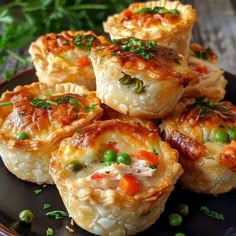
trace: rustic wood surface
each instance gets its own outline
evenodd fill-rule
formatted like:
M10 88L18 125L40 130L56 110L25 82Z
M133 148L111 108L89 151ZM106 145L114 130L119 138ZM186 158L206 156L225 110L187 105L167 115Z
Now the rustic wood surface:
M192 41L197 42L207 47L209 47L218 55L219 61L219 67L226 71L236 74L236 0L181 0L182 3L187 4L191 4L195 8L197 13L198 19L193 29ZM18 67L20 66L14 62L9 58L8 62L4 65L0 67L0 80L4 80L3 72L7 69L12 69L14 68L16 72L24 69ZM27 51L27 48L20 51L19 54L22 51Z

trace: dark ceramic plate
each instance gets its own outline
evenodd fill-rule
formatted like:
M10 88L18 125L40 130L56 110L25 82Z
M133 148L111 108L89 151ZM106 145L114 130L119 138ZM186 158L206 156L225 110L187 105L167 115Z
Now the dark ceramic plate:
M68 217L58 220L47 217L46 212L54 210L65 210L63 203L55 186L47 186L45 187L19 180L6 169L0 160L0 235L14 235L45 236L48 226L54 230L54 235L63 236L75 235L78 236L89 236L91 234L74 225L70 226L70 220ZM182 189L177 185L167 202L165 210L158 221L147 230L138 235L155 236L159 235L164 236L173 236L178 232L184 233L188 236L203 236L207 235L222 236L236 236L236 190L217 196L196 194ZM12 90L15 86L27 84L37 80L33 69L17 75L9 82L2 82L0 86L0 94L6 90ZM178 203L185 203L189 205L190 211L188 216L184 218L181 226L174 227L168 225L168 215L176 210ZM231 101L236 105L236 76L226 72L225 75L228 81L226 99ZM34 215L34 220L30 226L18 225L16 228L19 212L25 209L30 209ZM207 206L208 208L224 215L224 220L217 220L204 215L200 210L200 206ZM43 190L37 197L33 191L41 188ZM42 209L45 203L51 204L51 208L47 209ZM66 228L67 225L75 231L71 234ZM20 234L13 230L14 227Z

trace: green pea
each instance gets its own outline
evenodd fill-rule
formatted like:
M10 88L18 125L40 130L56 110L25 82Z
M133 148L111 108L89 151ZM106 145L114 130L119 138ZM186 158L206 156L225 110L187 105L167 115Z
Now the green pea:
M143 81L138 79L136 79L135 82L134 88L133 89L135 93L143 93L145 89L143 83Z
M112 162L116 160L116 156L117 156L114 150L110 149L106 150L103 154L103 161L106 162Z
M230 141L235 140L236 140L236 128L229 128L227 131L228 136Z
M33 213L29 210L23 210L21 213L20 211L19 218L20 221L28 224L32 222L33 218Z
M182 224L183 219L181 215L177 213L173 213L171 214L170 214L168 218L169 222L170 225L173 226L178 226Z
M77 160L73 160L68 163L67 164L66 168L71 171L72 171L76 172L81 170L82 168L83 170L83 165Z
M124 153L118 153L118 154L116 159L117 163L121 164L130 165L131 161L131 159L129 155L130 154Z
M22 140L29 139L29 135L25 132L21 132L17 134L16 137L17 140Z
M184 204L179 204L177 208L178 213L179 213L183 216L187 216L189 213L189 209L188 205Z
M120 83L124 85L128 85L134 83L134 80L136 79L132 78L130 77L132 76L125 74L120 80L119 78Z
M228 142L228 137L229 139L227 132L226 132L223 130L220 130L216 131L216 132L214 136L213 141L216 142L224 143Z
M176 233L175 236L187 236L183 233Z

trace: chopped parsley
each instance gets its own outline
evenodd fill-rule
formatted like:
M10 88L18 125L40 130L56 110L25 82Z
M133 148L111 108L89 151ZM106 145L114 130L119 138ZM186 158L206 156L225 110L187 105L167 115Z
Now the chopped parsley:
M6 106L10 106L14 104L10 101L6 101L8 102L2 102L0 103L0 107Z
M39 195L42 191L42 189L38 189L34 190L35 195Z
M212 218L219 220L224 220L224 218L223 214L221 214L215 211L209 210L210 209L206 206L201 206L200 209L201 212L206 215Z
M152 15L157 14L169 14L178 15L181 13L176 9L172 9L168 10L167 8L163 7L156 6L152 8L148 7L145 7L137 10L132 13L138 13L142 15L146 14L147 13L154 14Z
M155 153L153 154L158 155L158 153L153 145L151 148L152 153Z
M45 203L44 202L43 209L47 209L51 207L51 204Z
M204 97L198 97L200 98L196 98L194 103L193 103L189 106L192 107L192 108L198 106L200 106L199 112L199 116L202 117L206 114L212 114L214 111L214 109L222 109L226 110L230 109L226 106L222 104L213 104L212 102L208 100L204 100Z
M143 59L147 60L153 58L154 56L154 54L152 52L153 49L157 49L158 46L156 42L148 41L143 41L134 37L132 37L130 38L122 41L120 40L113 40L112 42L116 44L121 44L120 49L122 50L120 51L115 52L113 51L109 54L113 56L118 56L122 55L122 51L128 51L131 53L140 55Z
M74 43L76 47L80 48L84 48L87 50L85 51L90 51L91 49L92 42L94 41L95 37L91 35L81 35L79 34L75 36L74 39Z
M49 103L42 99L38 98L31 98L30 101L30 105L34 107L40 107L46 110L49 110L50 108L50 107Z
M85 112L87 113L96 109L97 104L91 104L93 105L88 106L90 105L86 105L84 109Z
M47 216L51 217L55 219L61 219L69 215L65 212L61 210L55 210L53 211L47 212L46 215Z
M48 227L46 233L47 236L53 236L53 232L54 233L52 228Z

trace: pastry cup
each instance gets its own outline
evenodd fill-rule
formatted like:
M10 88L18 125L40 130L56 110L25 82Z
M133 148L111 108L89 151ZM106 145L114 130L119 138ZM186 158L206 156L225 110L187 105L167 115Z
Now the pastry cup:
M188 67L186 59L181 55L176 53L171 49L156 45L156 42L141 40L134 38L126 38L114 41L109 45L104 45L92 48L91 53L91 58L96 78L97 90L97 95L103 103L115 110L123 114L140 118L149 119L161 118L168 114L174 107L184 92L184 88L190 80L194 79L194 75Z
M12 91L7 91L3 93L0 100L0 104L5 106L0 106L0 155L7 169L16 176L23 180L40 184L53 184L53 181L48 172L49 162L52 152L58 148L60 141L64 138L72 135L77 129L90 123L95 119L101 116L102 112L99 99L95 96L95 92L90 92L84 87L75 84L67 83L50 86L41 82L37 82L30 85L18 86ZM87 109L92 107L94 109Z
M91 31L64 31L57 34L53 33L49 33L45 35L39 37L36 41L32 42L29 48L29 52L31 56L33 64L34 64L39 81L49 84L65 83L69 82L74 83L85 86L88 90L95 90L96 86L94 74L92 66L89 57L90 53L90 49L92 45L98 45L107 41L104 36L98 36Z
M225 88L227 83L227 81L224 77L223 72L222 70L218 68L218 66L207 61L190 55L189 60L189 66L196 74L195 79L189 82L189 83L185 88L184 92L183 97L204 97L211 100L216 102L222 100L224 97L226 92Z
M85 230L97 235L133 235L146 229L157 220L164 209L165 203L174 187L177 180L182 173L182 169L180 165L177 161L178 154L175 150L171 149L169 145L161 140L156 130L148 130L137 123L114 120L109 120L105 121L98 121L91 125L82 128L80 134L76 134L62 141L58 150L53 153L53 157L50 164L50 171L69 214L76 223ZM110 165L105 167L102 158L102 154L107 148L113 150L118 153L121 152L131 155L131 163L128 165L114 162ZM128 175L135 178L139 185L139 189L135 193L127 192L120 187L119 183L123 177ZM155 157L153 158L158 161L156 168L151 168L150 164L144 160L138 159L134 156L141 150ZM73 171L68 168L68 163L76 161L81 165L81 169Z
M130 37L134 37L146 40L150 40L155 41L160 45L164 46L169 47L175 50L186 57L188 57L189 53L189 49L192 31L192 28L196 20L196 13L191 5L185 5L178 1L159 0L161 1L150 1L141 3L132 3L128 8L121 12L114 15L108 17L106 21L103 23L104 31L108 33L112 39ZM177 10L180 14L158 14L144 13L140 12L140 9L153 9L160 7L169 10Z
M231 132L232 130L236 131L236 106L226 101L218 103L209 102L209 100L205 100L199 99L190 99L182 100L168 116L164 119L161 125L168 143L174 148L180 152L179 161L183 167L184 172L179 181L180 184L190 191L207 194L219 194L227 192L236 187L236 153L231 144L229 136L226 140L220 142L216 137L216 132Z

